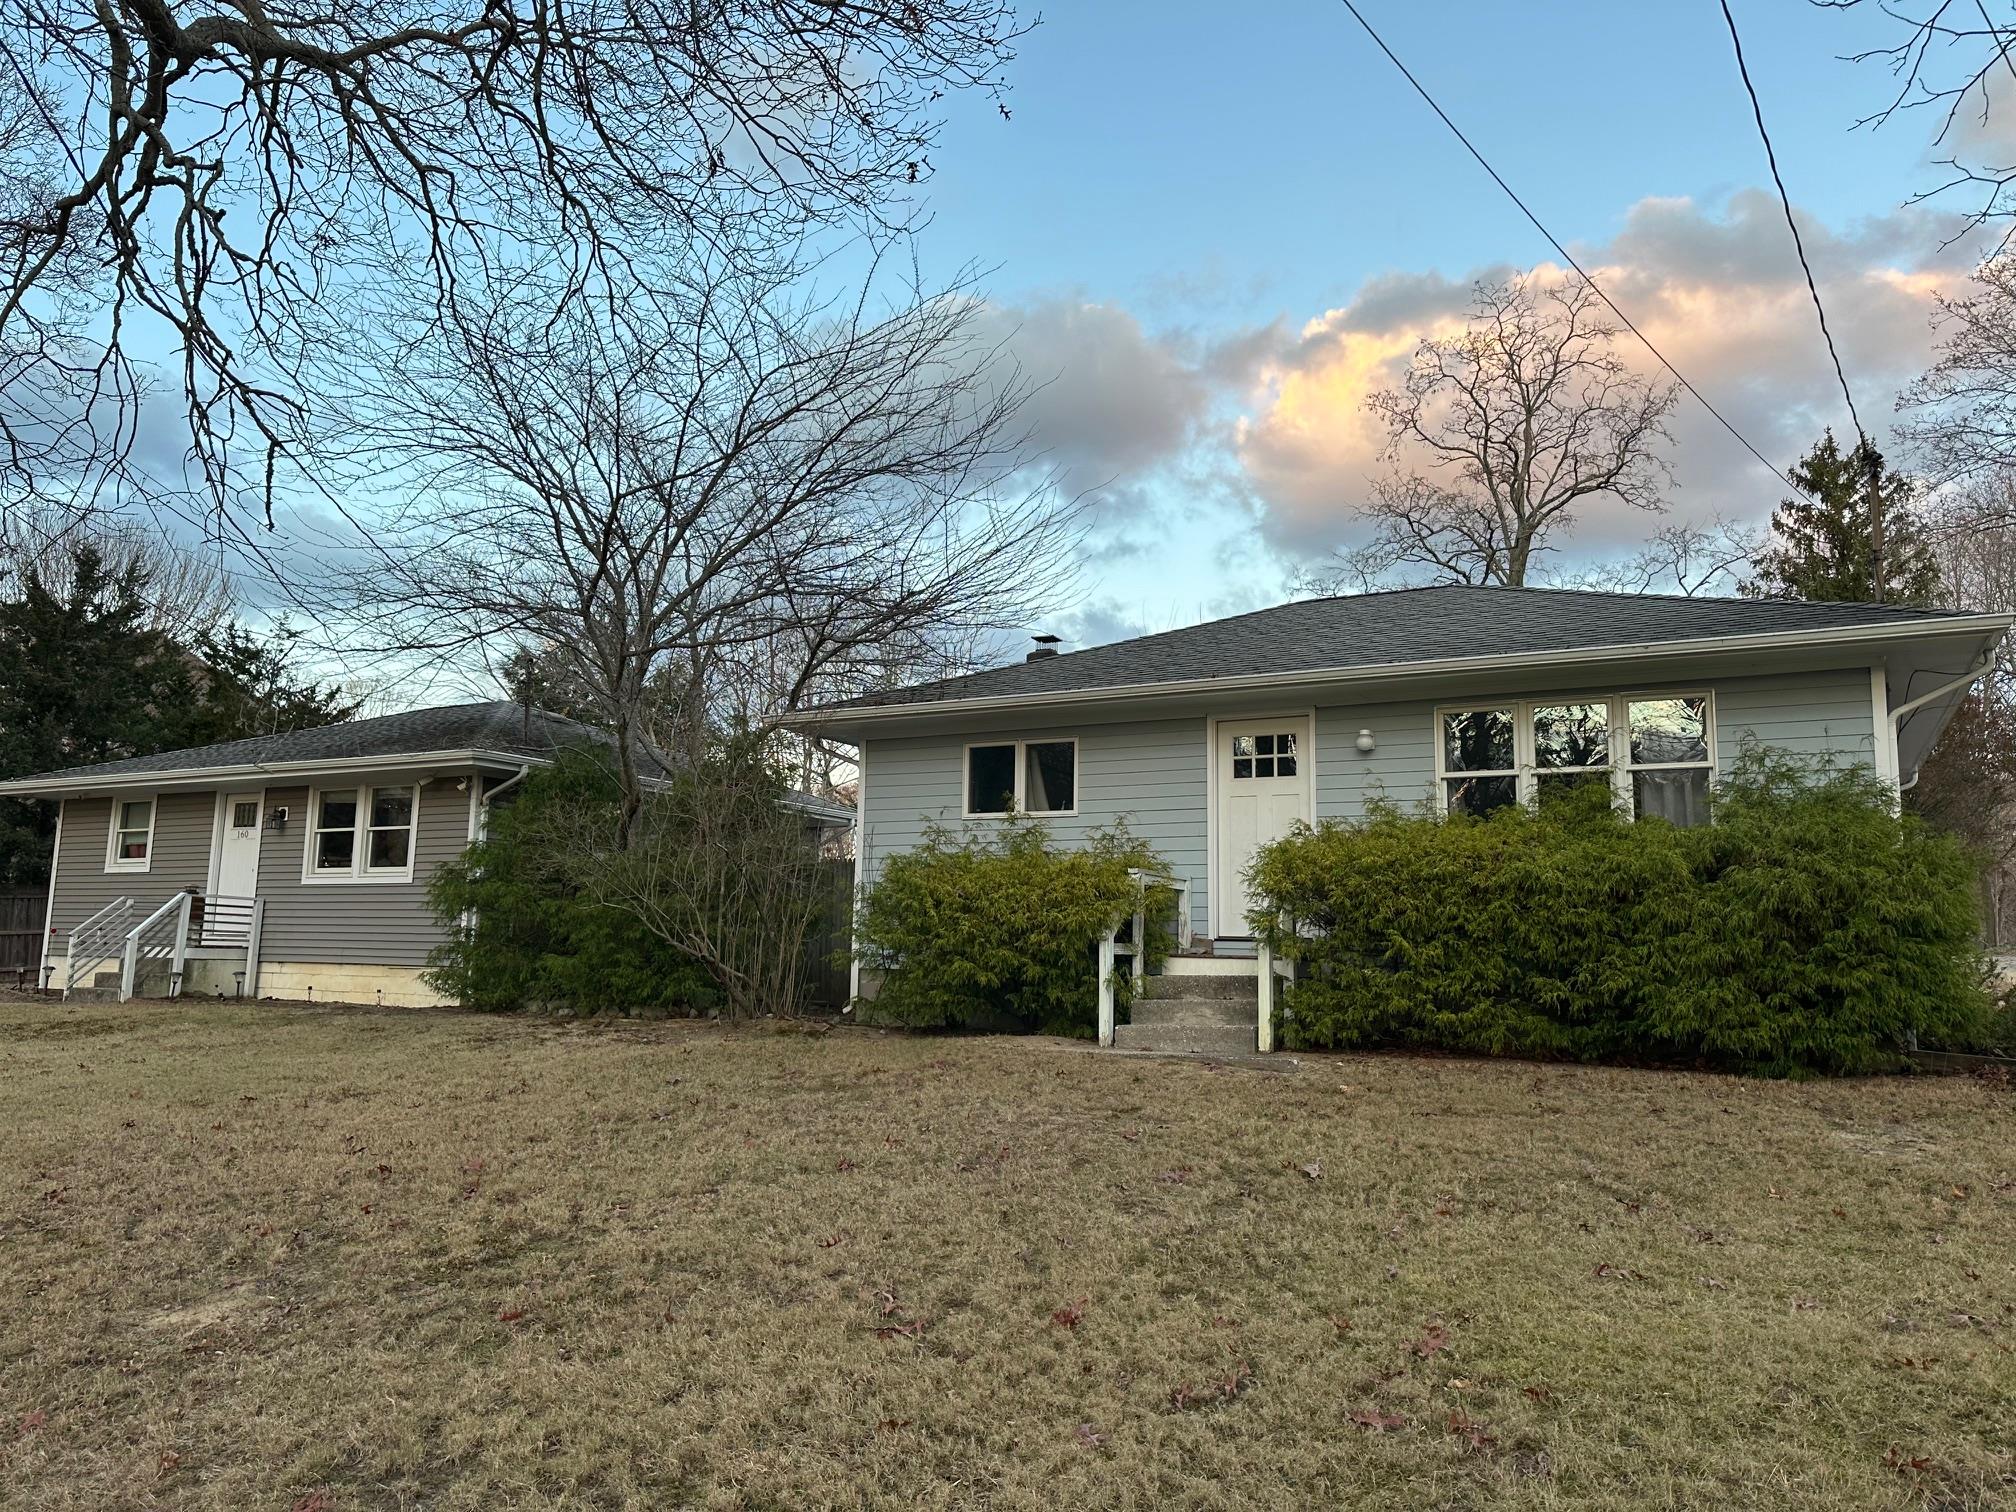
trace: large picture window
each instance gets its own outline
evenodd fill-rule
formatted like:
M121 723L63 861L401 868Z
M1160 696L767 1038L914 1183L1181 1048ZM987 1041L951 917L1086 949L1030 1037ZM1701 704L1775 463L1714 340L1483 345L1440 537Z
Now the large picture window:
M413 835L418 789L411 786L338 788L314 793L311 804L305 871L308 880L407 880L412 876Z
M1526 700L1441 709L1436 714L1437 796L1445 811L1479 816L1518 801L1537 802L1584 784L1604 784L1636 816L1658 816L1686 826L1706 822L1712 768L1712 704L1707 694L1683 693Z
M1036 816L1067 815L1076 813L1076 743L1074 739L1004 742L973 744L965 749L964 813L967 818L1000 817L1012 811Z

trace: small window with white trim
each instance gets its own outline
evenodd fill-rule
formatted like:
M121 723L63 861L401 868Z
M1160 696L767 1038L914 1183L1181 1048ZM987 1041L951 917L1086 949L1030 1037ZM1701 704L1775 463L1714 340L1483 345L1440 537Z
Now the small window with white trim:
M975 744L965 748L964 815L969 818L1002 817L1012 811L1035 816L1071 815L1076 813L1076 739L1030 741L1009 741Z
M151 846L155 812L155 799L114 800L108 846L106 870L147 871L151 864Z
M307 847L307 876L312 880L405 880L412 872L414 819L417 808L417 788L410 786L333 789L316 793L310 808L311 823Z

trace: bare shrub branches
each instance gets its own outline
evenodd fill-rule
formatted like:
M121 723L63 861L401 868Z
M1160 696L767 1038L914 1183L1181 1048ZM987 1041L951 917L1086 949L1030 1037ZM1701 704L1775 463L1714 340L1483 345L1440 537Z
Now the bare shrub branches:
M301 377L312 314L355 286L391 290L411 305L455 307L465 280L538 259L560 270L557 298L603 297L656 255L696 244L772 249L835 217L886 225L892 200L929 172L939 98L961 87L998 93L1020 27L1005 0L713 0L591 0L567 7L496 0L431 9L393 0L310 7L226 0L212 9L165 0L0 0L0 137L10 169L0 188L0 347L9 357L9 399L0 420L17 472L10 485L60 493L83 463L130 485L131 417L142 382L130 332L143 314L166 328L180 353L190 458L206 499L224 509L247 487L270 510L275 469L313 420ZM80 280L105 316L86 330L63 317ZM48 411L15 409L16 384ZM50 446L53 425L72 448Z

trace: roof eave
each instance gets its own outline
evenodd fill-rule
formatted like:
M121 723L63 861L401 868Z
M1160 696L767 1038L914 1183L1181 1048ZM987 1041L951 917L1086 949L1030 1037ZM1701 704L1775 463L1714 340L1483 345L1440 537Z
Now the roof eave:
M279 778L308 777L323 773L363 773L419 767L500 767L511 769L551 763L548 757L473 748L257 763L238 763L105 774L86 767L73 773L0 781L0 796L36 798L118 789L160 790Z
M1801 649L1834 644L1850 647L1963 635L2001 637L2016 620L2012 614L1974 614L1927 621L1890 621L1865 627L1824 627L1811 630L1697 638L1324 669L1057 690L979 698L910 701L868 705L837 705L805 711L785 723L802 730L925 717L989 713L1030 707L1125 702L1221 692L1231 693L1282 687L1337 686L1555 666L1595 666L1650 657L1705 656L1742 652Z

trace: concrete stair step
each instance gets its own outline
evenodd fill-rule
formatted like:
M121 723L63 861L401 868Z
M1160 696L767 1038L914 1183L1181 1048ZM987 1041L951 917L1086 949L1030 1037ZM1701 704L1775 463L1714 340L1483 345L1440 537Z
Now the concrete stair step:
M1257 1000L1257 975L1208 975L1164 974L1145 977L1142 982L1141 997L1148 999L1189 998L1218 998L1241 1001L1250 1005Z
M1132 1023L1171 1026L1211 1026L1227 1024L1255 1025L1257 1018L1257 1002L1251 995L1244 1000L1219 996L1188 996L1179 998L1157 997L1138 999L1129 1008Z
M1166 1025L1130 1023L1117 1026L1115 1032L1115 1048L1213 1056L1252 1055L1256 1050L1256 1031L1252 1025Z

